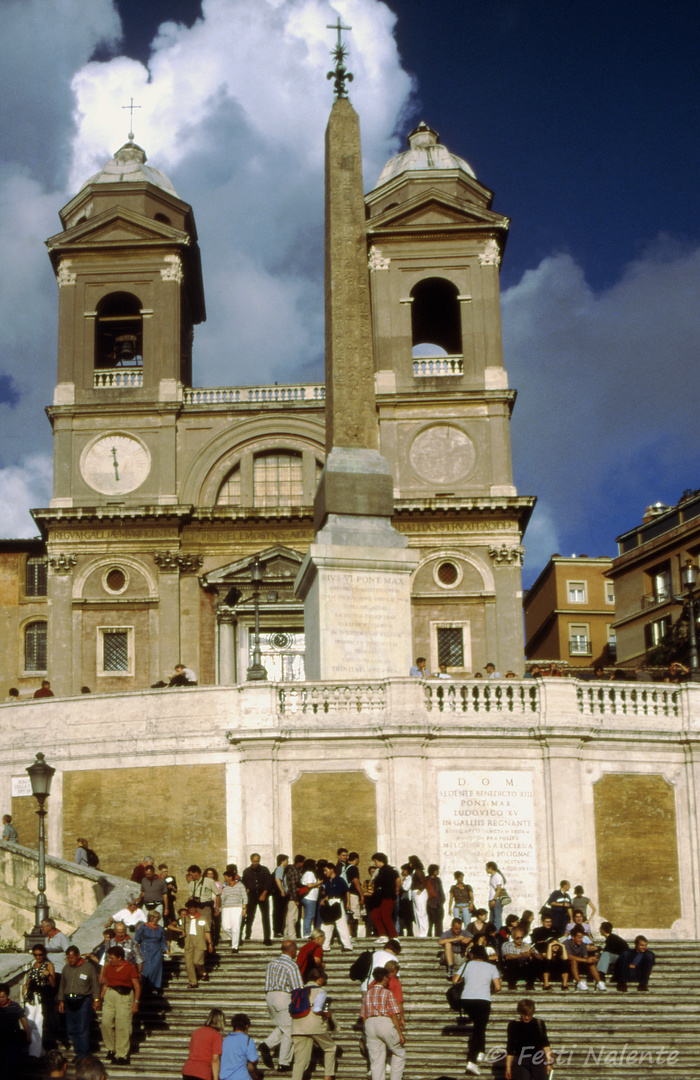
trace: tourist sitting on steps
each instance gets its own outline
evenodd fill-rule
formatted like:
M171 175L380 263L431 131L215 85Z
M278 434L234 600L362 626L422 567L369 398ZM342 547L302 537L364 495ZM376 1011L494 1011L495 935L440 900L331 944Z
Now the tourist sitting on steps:
M587 971L591 974L597 990L606 990L605 982L601 978L597 968L596 946L588 945L583 943L584 933L582 927L576 927L564 944L568 959L570 972L578 990L588 990L585 976Z
M639 935L635 938L634 949L628 949L622 952L616 965L617 989L621 992L627 992L629 982L637 982L639 991L647 992L649 988L648 984L652 969L655 963L655 955L648 947L647 939L643 935Z
M629 949L628 943L618 935L613 933L613 924L608 921L603 921L600 926L600 931L604 938L604 943L603 950L598 960L598 970L603 980L612 966L614 971L618 960L622 953Z

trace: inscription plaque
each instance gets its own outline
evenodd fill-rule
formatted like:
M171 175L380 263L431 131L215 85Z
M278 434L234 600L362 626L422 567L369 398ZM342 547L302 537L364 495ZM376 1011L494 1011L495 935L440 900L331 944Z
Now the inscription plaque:
M439 790L440 860L441 877L447 893L453 881L454 870L463 870L466 882L473 886L476 907L486 907L488 899L488 876L485 870L486 861L495 861L503 873L513 904L505 909L504 915L514 911L519 914L526 908L537 910L537 859L532 772L518 770L441 770L438 775Z

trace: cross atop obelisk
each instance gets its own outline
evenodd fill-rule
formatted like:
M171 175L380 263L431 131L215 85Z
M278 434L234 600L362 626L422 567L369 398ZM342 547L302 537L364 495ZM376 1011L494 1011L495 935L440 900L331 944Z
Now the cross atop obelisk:
M351 27L342 25L340 17L338 17L336 24L327 24L326 28L337 30L337 43L331 53L336 62L334 70L327 73L327 79L334 79L334 86L336 98L342 98L347 96L345 81L353 81L354 75L346 70L345 63L348 50L342 41L341 31L351 31Z

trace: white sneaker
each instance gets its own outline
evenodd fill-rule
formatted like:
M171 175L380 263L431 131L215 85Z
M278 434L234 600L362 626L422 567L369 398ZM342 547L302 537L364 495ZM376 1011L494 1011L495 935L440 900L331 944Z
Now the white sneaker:
M587 991L588 989L587 983L583 980L580 980L577 984L576 989L580 991Z
M482 1063L485 1057L485 1055L482 1051L477 1054L477 1063Z
M471 1062L467 1062L465 1071L473 1075L477 1076L481 1076L481 1071L476 1064Z
M600 981L596 984L595 989L599 991L607 991L607 987L605 983L601 981Z

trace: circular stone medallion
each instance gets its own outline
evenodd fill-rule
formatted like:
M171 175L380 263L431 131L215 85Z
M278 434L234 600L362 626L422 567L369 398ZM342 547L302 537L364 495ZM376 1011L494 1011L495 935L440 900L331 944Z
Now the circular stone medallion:
M474 444L467 434L455 426L448 424L432 426L420 432L414 439L410 447L409 456L411 466L420 477L435 484L445 485L460 481L465 481L473 469L476 461L476 452Z

